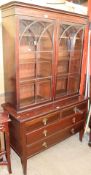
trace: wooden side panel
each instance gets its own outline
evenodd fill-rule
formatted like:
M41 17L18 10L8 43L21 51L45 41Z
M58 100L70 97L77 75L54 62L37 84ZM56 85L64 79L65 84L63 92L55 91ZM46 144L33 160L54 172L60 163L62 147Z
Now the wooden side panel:
M16 71L17 67L16 69L15 58L15 18L12 16L4 18L3 19L3 25L2 23L3 31L3 50L4 66L4 71L5 87L5 101L8 102L12 102L10 103L15 104L16 102Z
M85 31L84 38L84 42L83 53L82 66L81 77L80 90L80 94L82 95L84 93L85 83L86 67L87 62L88 50L88 30L89 32L88 26L86 26Z
M19 156L21 156L22 147L20 141L21 140L20 137L20 123L16 120L10 115L11 122L9 123L10 133L10 143L12 147Z

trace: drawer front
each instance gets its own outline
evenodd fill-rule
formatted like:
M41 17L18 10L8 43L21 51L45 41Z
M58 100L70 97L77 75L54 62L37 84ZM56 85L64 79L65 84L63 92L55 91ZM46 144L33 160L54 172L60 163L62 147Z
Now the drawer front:
M61 119L60 121L48 126L40 128L40 129L31 133L32 132L27 133L26 136L26 144L31 144L35 142L37 142L42 139L44 139L49 136L68 127L73 126L78 122L80 121L84 121L83 118L83 114L82 116L81 114L77 116L73 116L69 118L70 117L64 118L66 119Z
M78 109L83 111L86 110L87 110L87 102L88 101L84 102L78 105L77 106Z
M83 115L85 111L86 113L87 107L87 102L85 102L83 103L78 105L68 108L62 110L62 118L69 116L82 114Z
M33 131L47 125L55 122L59 120L60 118L60 112L54 112L53 114L47 115L46 116L35 119L29 122L26 122L26 132Z
M80 122L74 126L72 126L59 132L58 132L55 134L49 137L44 139L45 140L41 140L41 141L31 145L27 145L27 157L29 157L42 151L59 142L73 135L83 129L84 125L84 122Z

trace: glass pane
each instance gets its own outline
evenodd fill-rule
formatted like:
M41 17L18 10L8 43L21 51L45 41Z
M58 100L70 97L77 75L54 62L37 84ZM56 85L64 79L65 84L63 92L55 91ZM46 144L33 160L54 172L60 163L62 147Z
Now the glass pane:
M43 27L42 30L42 31L38 39L37 46L37 50L42 51L52 51L53 49L53 35L54 25L52 23L42 22Z
M62 96L67 95L67 88L68 78L66 77L59 77L57 78L56 87L56 97L58 97Z
M62 52L61 50L58 54L58 61L62 60L66 60L64 59L69 60L70 58L70 56L68 51L64 50Z
M81 50L74 50L70 52L70 58L71 60L70 61L77 58L80 59L81 59L81 54L82 56Z
M77 93L79 89L80 78L79 75L77 75L73 76L75 75L69 77L68 90L68 94Z
M49 51L48 52L46 51L42 52L37 52L37 58L39 62L39 60L44 61L52 61L53 55L53 53Z
M52 72L52 66L51 62L48 61L42 62L43 61L37 63L37 77L41 78L42 77L46 77L51 76Z
M42 101L51 100L51 81L49 80L44 80L46 81L41 81L37 82L36 87L36 102L40 103Z
M70 61L69 72L72 73L80 73L81 63L82 55L82 51L83 37L83 26L75 25L71 27L72 33L72 37L70 39Z
M76 37L74 36L75 37L71 39L71 50L82 50L83 40L83 33L82 32L84 31L80 30L82 31L78 33ZM81 35L78 35L79 34Z
M58 75L66 73L68 73L69 69L69 61L68 60L65 60L58 62L58 67L57 71L59 71L57 73Z
M42 51L43 50L52 50L53 44L52 42L54 26L53 23L50 22L33 19L25 20L27 19L24 19L20 20L20 34L19 38L20 42L20 50L24 52L24 49L26 53L26 49L28 51L33 51L38 50Z
M19 35L20 47L20 52L24 52L22 53L26 52L30 52L35 50L35 44L34 46L35 37L34 33L31 29L31 27L34 23L34 21L32 20L21 19L20 21L20 25L18 26L20 26L19 33L20 31Z
M72 73L80 73L81 61L82 60L75 58L77 59L73 59L70 61L70 65L69 72Z
M81 53L83 41L83 27L82 25L70 24L62 24L60 25L59 34L59 52L67 52L67 50L69 54L72 50L73 53L75 50L79 50L80 52Z
M22 107L28 105L29 105L35 102L35 84L33 83L28 83L24 84L21 84L20 87L20 107Z
M24 62L27 63L25 62L35 61L36 54L34 53L36 52L31 52L26 50L26 52L24 53L20 53L19 56L19 62L22 63L20 62ZM23 51L24 51L24 50L23 49Z
M81 66L82 52L82 40L83 42L82 33L83 35L82 31L83 32L81 29L79 33L79 28L76 36L76 37L73 38L73 42L71 39L71 46L70 57L70 61L69 72L72 73L80 73Z
M69 39L67 38L63 38L59 37L59 47L58 60L66 60L64 59L69 60L70 56L69 51Z
M46 50L47 51L52 50L52 43L49 37L50 36L46 36L44 35L40 40L38 44L38 50Z
M31 62L33 63L26 63L28 64L24 63L26 64L23 63L19 65L19 75L20 81L25 79L26 80L32 78L36 77L35 76L35 63Z

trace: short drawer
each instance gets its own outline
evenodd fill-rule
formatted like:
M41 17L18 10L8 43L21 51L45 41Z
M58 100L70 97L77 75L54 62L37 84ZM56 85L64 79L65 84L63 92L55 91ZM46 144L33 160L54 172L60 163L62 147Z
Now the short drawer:
M78 109L82 111L87 110L87 102L84 102L78 105L77 106Z
M83 119L83 117L81 114L77 116L66 117L68 118L61 119L57 122L53 124L43 127L33 132L30 132L26 134L26 142L27 144L31 144L35 142L39 142L38 141L47 137L56 133L57 132L62 130L71 126L74 126L77 122L81 121L85 121Z
M56 134L53 135L47 138L45 138L45 139L35 143L31 145L27 145L27 157L33 156L34 155L44 150L57 143L73 135L83 129L84 125L84 124L83 120L82 122L80 122L74 126L72 126L61 131L56 133Z
M52 114L46 115L42 117L40 117L28 122L26 122L26 132L34 131L35 130L47 125L55 122L59 120L60 118L60 112L55 112Z
M83 115L84 113L85 111L86 113L87 107L87 103L86 102L78 105L76 105L72 107L66 108L68 109L63 109L62 112L62 116L63 118L68 116L75 115L79 115L79 114Z

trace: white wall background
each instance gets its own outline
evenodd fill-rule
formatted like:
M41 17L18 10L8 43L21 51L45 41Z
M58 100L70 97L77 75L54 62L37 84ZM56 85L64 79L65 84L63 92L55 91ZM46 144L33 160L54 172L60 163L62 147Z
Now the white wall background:
M4 93L4 85L3 78L4 80L3 66L3 54L2 41L2 27L1 14L1 10L0 12L0 94Z

